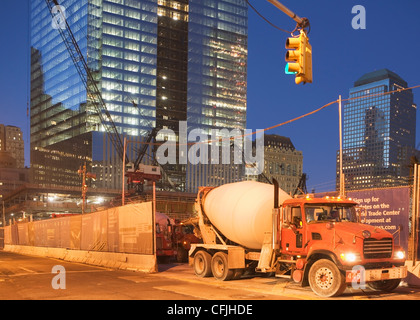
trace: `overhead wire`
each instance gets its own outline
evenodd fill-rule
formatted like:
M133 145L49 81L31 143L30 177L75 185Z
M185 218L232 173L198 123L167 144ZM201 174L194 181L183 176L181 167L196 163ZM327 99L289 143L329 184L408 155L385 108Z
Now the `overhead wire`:
M408 88L401 88L394 90L386 92L379 93L373 94L358 97L354 97L340 100L343 102L344 101L351 101L359 99L363 99L370 98L377 96L384 95L388 95L394 93L410 90L418 88L420 88L420 85L416 85ZM313 185L310 187L314 189L317 187L321 188L325 188L332 184L332 182L335 184L335 181L330 181L322 183L314 185Z
M308 190L315 190L319 189L324 190L328 190L336 185L336 180L331 180L317 184L312 185L308 184ZM316 191L319 192L323 192L321 191Z
M216 139L210 140L192 142L182 143L171 143L167 141L161 142L147 143L150 145L155 145L170 144L178 146L193 145L203 144L207 144L215 142L221 142L225 140L229 140L230 141L236 139L259 134L285 125L296 121L317 113L330 106L340 101L337 99L326 104L321 107L297 117L277 124L266 128L257 130L252 132L235 136L227 137L228 138L221 137ZM374 94L357 97L354 97L340 100L343 102L355 100L360 99L364 99L382 95L388 95L393 93L405 91L420 88L420 85L410 87L406 88L402 88L391 91ZM140 145L146 142L139 142Z
M246 0L247 3L252 10L265 21L273 27L283 32L290 34L292 34L292 31L288 31L279 27L270 21L261 14L248 0Z
M340 100L343 101L341 102L355 100L360 99L364 99L378 96L382 95L386 95L404 91L420 88L420 85L415 85L417 86L414 86L406 88L401 88L394 90L386 92L379 93L373 94L357 97L349 98Z

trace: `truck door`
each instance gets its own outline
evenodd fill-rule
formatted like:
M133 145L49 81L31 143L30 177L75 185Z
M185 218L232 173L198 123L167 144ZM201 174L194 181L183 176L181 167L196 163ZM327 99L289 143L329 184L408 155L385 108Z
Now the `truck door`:
M303 250L304 238L302 215L301 206L288 206L284 208L283 213L284 214L281 235L281 243L282 253L293 253L300 254Z

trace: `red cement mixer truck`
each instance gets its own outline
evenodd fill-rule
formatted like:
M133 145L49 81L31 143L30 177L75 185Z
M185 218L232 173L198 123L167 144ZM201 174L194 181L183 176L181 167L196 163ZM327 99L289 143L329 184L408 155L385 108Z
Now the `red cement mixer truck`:
M174 223L173 219L171 219L166 215L164 213L156 212L156 253L158 261L164 263L168 263L177 256L177 252L174 247L173 240L173 229Z
M198 222L203 243L192 244L189 252L190 262L196 275L200 277L214 276L217 280L228 280L240 278L245 271L274 274L278 277L286 277L309 287L318 295L324 297L339 296L349 285L362 289L365 283L375 290L393 291L407 275L404 250L395 244L392 235L383 229L360 223L356 211L357 203L347 199L333 198L315 198L307 196L300 198L293 198L279 188L276 180L273 185L252 181L244 181L225 185L218 187L203 187L199 190L195 204L198 215Z

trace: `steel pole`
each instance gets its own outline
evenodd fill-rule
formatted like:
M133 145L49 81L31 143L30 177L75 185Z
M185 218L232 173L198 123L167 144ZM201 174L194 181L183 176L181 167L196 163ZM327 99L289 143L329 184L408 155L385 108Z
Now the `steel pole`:
M5 227L6 226L5 211L5 202L3 199L2 204L2 217L3 225L1 226Z
M153 179L153 195L152 206L153 204L152 213L152 218L153 242L153 253L155 256L155 258L157 253L156 246L156 190L155 185L156 187L156 183Z
M126 151L127 141L125 136L124 138L124 149L123 160L122 177L122 206L126 205L125 204L125 168L126 164L125 161L126 155Z
M419 168L419 164L415 163L417 164L414 164L414 171L413 192L412 215L412 253L413 267L416 263L417 258L418 238L418 220L419 214L418 216L419 206L419 198L420 194L419 189L420 175Z
M83 167L82 180L82 214L86 213L85 212L85 206L86 192L85 188L86 182L86 161Z
M298 16L293 12L290 10L285 6L278 1L276 0L266 0L275 6L280 10L291 18L299 24L302 24L303 20L303 19Z
M343 164L343 159L342 140L342 103L341 94L339 97L339 143L340 147L339 156L339 175L340 183L339 192L340 196L344 196L345 191L344 188L344 183Z

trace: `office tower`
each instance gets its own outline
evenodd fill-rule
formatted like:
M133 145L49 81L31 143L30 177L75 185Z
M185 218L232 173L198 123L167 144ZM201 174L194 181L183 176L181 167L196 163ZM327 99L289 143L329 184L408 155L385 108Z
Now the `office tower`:
M22 132L20 128L15 126L0 124L0 201L9 193L17 189L24 184L29 182L29 169L25 168L24 153L24 144Z
M343 169L346 190L355 190L403 185L408 184L410 158L415 148L416 122L416 106L413 99L413 94L411 90L398 91L408 87L408 83L395 73L386 69L382 69L364 75L354 83L354 87L350 89L350 101L344 106L343 129ZM339 184L339 163L337 159L337 187Z
M264 138L264 171L262 175L259 175L258 180L265 183L272 182L273 177L277 180L281 189L288 193L292 193L296 190L303 172L303 156L302 151L297 151L290 138L272 134L268 135L266 134Z
M71 28L104 100L120 137L127 139L127 156L133 162L152 128L172 130L176 134L174 142L179 141L179 121L188 121L188 131L198 127L208 133L213 128L245 128L246 114L247 13L246 0L204 0L60 0L59 4L65 8L66 20ZM122 157L112 146L112 140L107 136L103 124L99 121L86 89L82 83L50 14L44 0L33 0L31 5L31 161L36 182L43 184L53 184L80 185L77 169L86 162L90 171L96 173L97 179L94 183L97 188L122 188ZM174 165L163 165L178 191L186 190L186 172L189 166L178 162ZM156 146L148 149L143 161L151 165Z
M1 124L0 125L0 152L8 152L10 156L12 156L16 162L16 168L25 168L24 151L24 144L22 131L19 127Z

